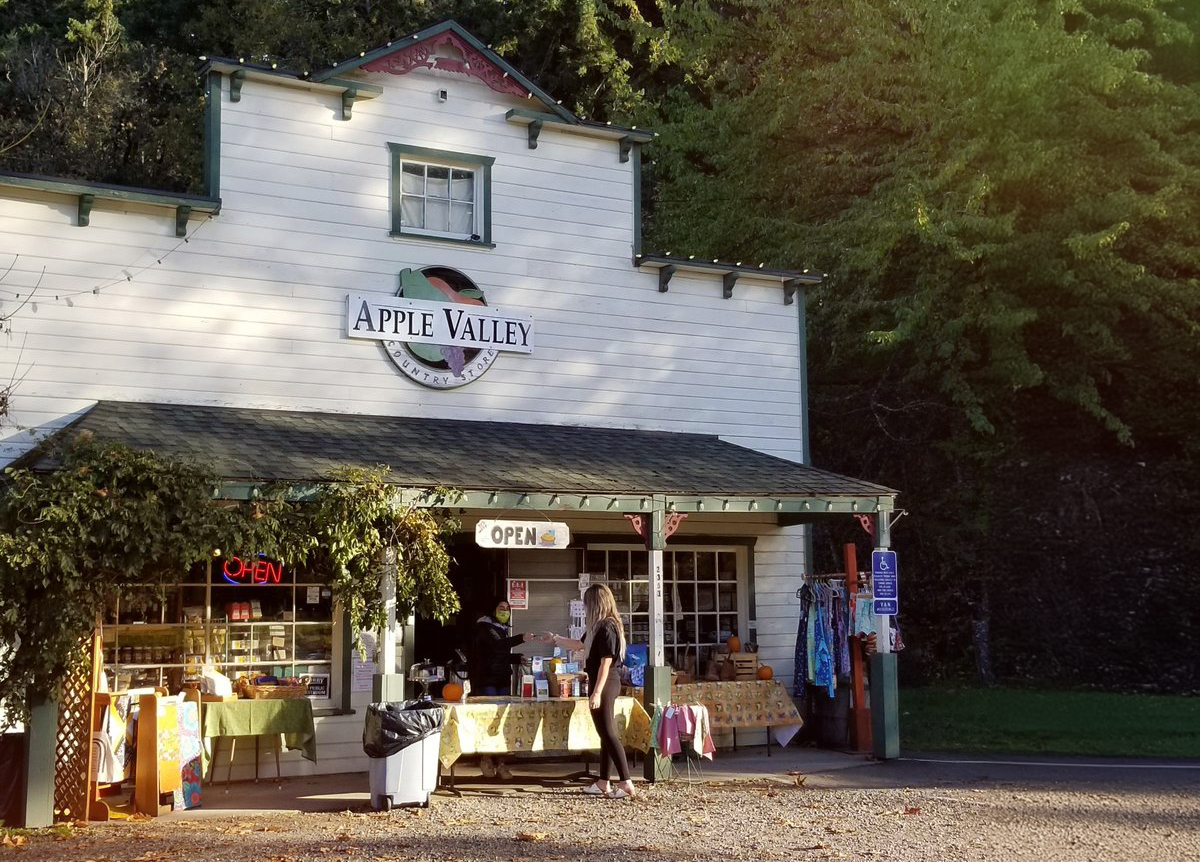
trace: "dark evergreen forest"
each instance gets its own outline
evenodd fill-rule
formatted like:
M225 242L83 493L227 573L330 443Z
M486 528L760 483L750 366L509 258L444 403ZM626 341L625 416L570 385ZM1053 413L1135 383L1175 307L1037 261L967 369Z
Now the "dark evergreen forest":
M175 190L198 191L201 160L200 56L225 56L314 70L445 18L454 18L582 117L654 127L661 137L646 150L643 183L646 248L822 271L829 277L807 297L813 463L900 489L905 516L892 533L902 569L903 678L910 682L952 678L1200 694L1200 579L1192 561L1200 558L1200 89L1200 3L1180 0L688 0L0 0L0 169ZM869 549L869 538L851 519L816 531L818 567L835 569L845 540Z

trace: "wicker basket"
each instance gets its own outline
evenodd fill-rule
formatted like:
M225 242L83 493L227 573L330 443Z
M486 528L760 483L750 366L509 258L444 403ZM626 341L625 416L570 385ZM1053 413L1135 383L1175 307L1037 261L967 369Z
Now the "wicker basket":
M301 698L307 695L310 679L309 677L301 677L302 682L291 685L265 684L254 684L247 682L241 682L238 687L240 696L247 699L280 699Z

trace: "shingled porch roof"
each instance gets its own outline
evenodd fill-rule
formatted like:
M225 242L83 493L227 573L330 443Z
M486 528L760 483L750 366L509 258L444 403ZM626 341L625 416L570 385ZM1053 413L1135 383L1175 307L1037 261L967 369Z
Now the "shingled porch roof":
M384 464L390 468L389 481L407 487L447 486L470 492L504 492L556 497L666 495L680 511L704 509L693 503L714 498L741 500L741 511L773 508L777 511L876 511L889 509L897 490L821 470L701 434L557 425L250 409L156 403L101 401L69 427L67 433L89 432L97 438L201 461L226 483L282 482L296 484L327 482L338 468ZM45 454L34 465L43 469L54 466Z

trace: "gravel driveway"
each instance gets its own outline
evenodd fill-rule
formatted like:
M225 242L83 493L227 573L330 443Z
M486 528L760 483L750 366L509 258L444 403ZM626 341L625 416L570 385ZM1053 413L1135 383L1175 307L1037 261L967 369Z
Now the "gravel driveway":
M0 850L15 860L177 862L280 862L284 860L628 860L805 860L810 859L971 860L1200 860L1200 766L1139 772L1101 769L1078 774L997 766L891 763L827 773L744 781L679 782L646 787L637 800L614 801L581 796L576 785L434 797L430 808L375 813L366 808L334 813L279 814L187 820L169 819L67 829L65 835L34 835L20 848Z

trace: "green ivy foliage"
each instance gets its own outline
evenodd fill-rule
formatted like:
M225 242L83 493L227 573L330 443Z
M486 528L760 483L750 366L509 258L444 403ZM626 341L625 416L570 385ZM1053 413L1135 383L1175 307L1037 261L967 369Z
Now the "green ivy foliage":
M244 504L213 500L218 479L198 463L80 436L51 450L59 466L49 473L10 467L0 491L0 643L8 648L0 665L0 724L6 726L27 716L30 703L55 695L59 678L110 601L178 583L189 568L225 547L250 547L293 565L304 564L329 574L335 600L347 610L353 631L380 627L386 617L380 587L384 576L394 579L398 615L418 613L444 621L459 609L458 598L448 579L449 558L442 539L457 523L431 508L456 497L450 490L414 491L387 484L387 467L346 470L301 499L284 487L266 488L259 498Z
M383 628L387 612L380 587L386 577L393 582L397 618L404 619L415 613L444 622L460 609L459 599L448 578L450 558L443 540L459 526L457 520L438 507L458 500L458 492L443 488L414 492L386 483L388 467L349 468L334 474L337 481L324 487L311 505L286 508L284 520L294 521L288 532L311 544L310 558L329 570L334 594L346 610L354 633ZM281 547L283 553L295 552Z

